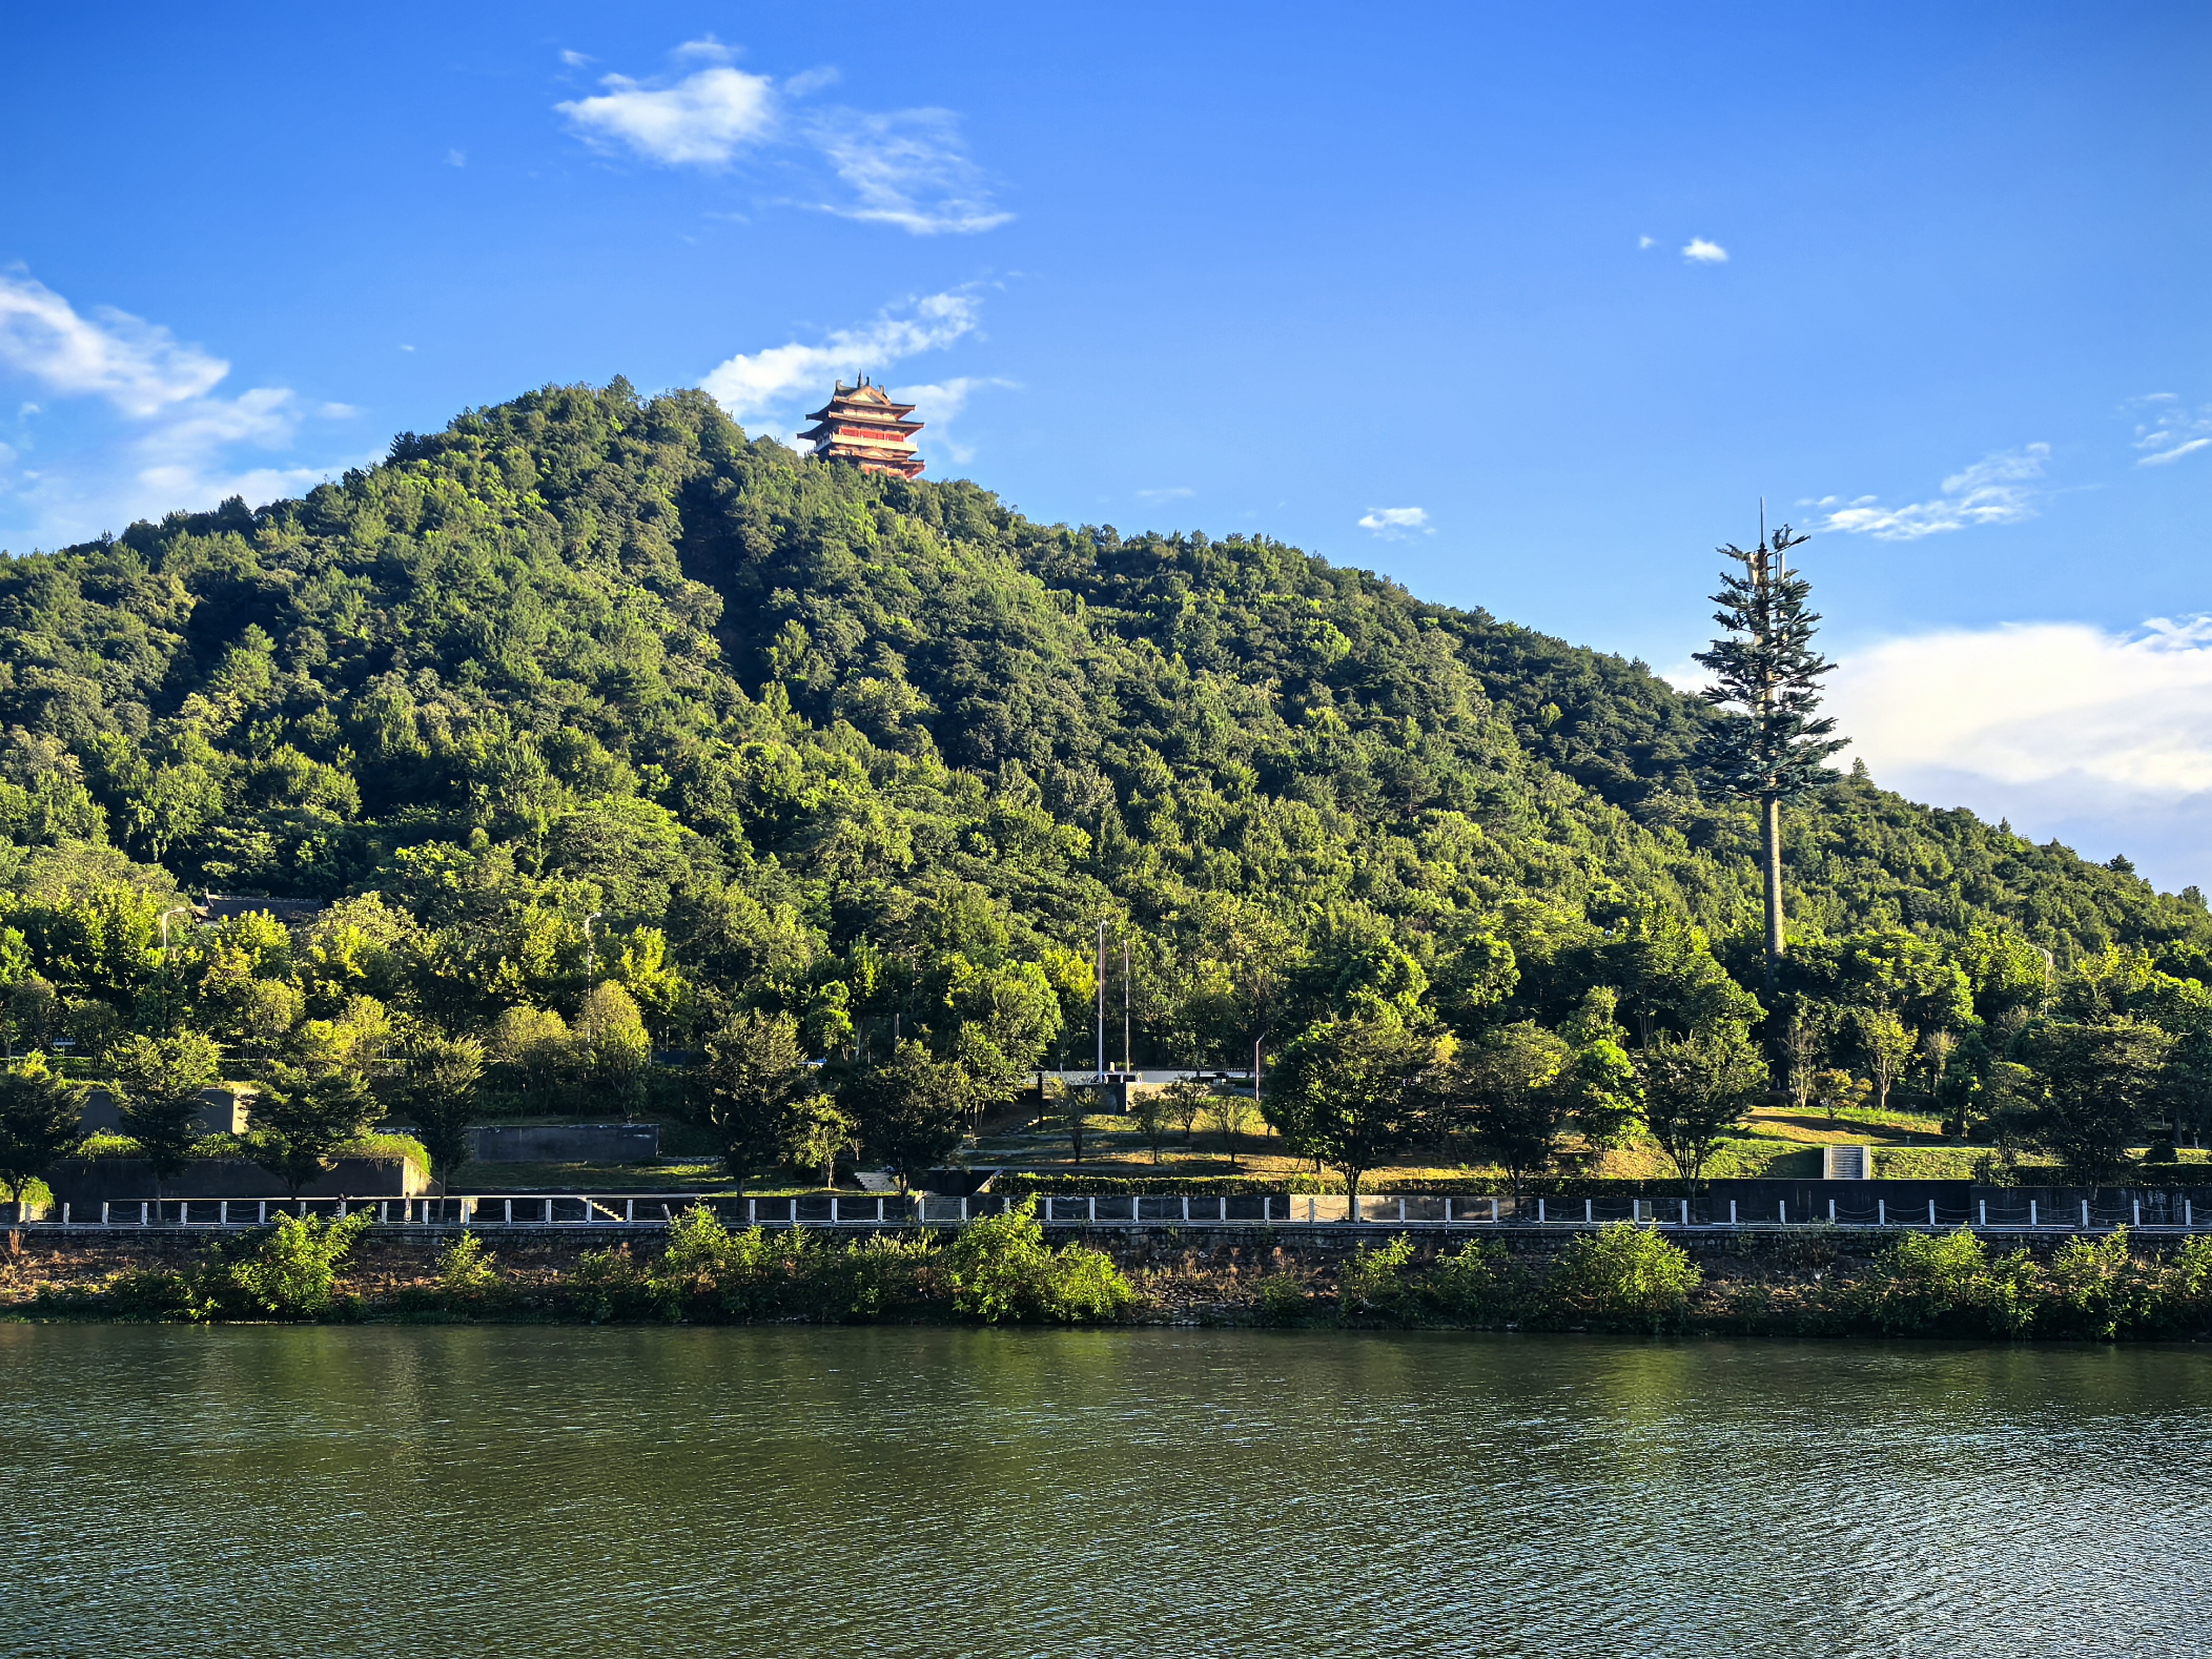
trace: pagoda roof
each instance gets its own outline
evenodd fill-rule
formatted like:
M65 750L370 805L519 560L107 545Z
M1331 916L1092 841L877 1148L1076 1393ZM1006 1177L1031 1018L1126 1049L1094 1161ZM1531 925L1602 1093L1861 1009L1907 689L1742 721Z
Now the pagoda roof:
M874 421L898 421L911 413L915 405L895 404L880 387L863 382L851 389L837 381L830 401L823 409L809 414L808 419L819 422L835 416Z

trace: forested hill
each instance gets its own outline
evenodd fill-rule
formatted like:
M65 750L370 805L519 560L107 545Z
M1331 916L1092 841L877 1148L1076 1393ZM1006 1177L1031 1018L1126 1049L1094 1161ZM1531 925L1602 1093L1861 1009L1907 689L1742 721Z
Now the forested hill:
M237 503L0 568L0 817L8 836L6 970L127 1012L150 972L153 921L174 888L345 900L286 963L271 944L231 975L289 974L307 1016L361 988L450 1025L482 1024L515 1004L574 1011L592 957L678 1035L746 1003L800 1012L818 1053L896 1015L988 1066L1058 1052L1087 997L1096 923L1133 939L1140 1061L1231 1054L1359 991L1431 1002L1449 1019L1504 1007L1558 1018L1590 982L1635 986L1628 947L1703 959L1699 928L1745 982L1759 915L1749 812L1703 799L1689 759L1706 713L1638 664L1577 648L1267 541L1034 525L975 485L866 477L745 435L696 391L641 401L620 380L605 391L554 387L395 441L386 463L255 513ZM2212 917L2127 873L1887 793L1858 777L1790 818L1793 921L1812 974L1899 952L1956 963L1985 1000L2033 965L2130 945L2169 969L2197 971ZM1646 1019L1680 1020L1698 970L1646 995Z

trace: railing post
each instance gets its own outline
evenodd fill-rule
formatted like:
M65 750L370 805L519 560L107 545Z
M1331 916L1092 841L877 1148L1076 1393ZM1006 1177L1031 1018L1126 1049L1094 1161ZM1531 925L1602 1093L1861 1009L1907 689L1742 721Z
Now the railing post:
M67 1226L70 1224L71 1219L70 1214L71 1204L68 1202L64 1202L62 1206L62 1224Z
M1729 1201L1729 1225L1734 1226L1738 1224L1738 1217L1737 1200L1732 1198Z
M1545 1199L1540 1196L1538 1202L1538 1213L1537 1219L1540 1224L1545 1224L1547 1218L1547 1202Z
M503 1210L502 1218L504 1223L511 1224L513 1221L513 1200L509 1198L502 1200Z
M100 1208L100 1224L104 1227L110 1225L110 1202L103 1200Z
M876 1219L879 1225L885 1221L885 1200L882 1195L878 1194L876 1202L877 1210Z
M1928 1224L1932 1230L1937 1225L1935 1200L1931 1198L1928 1201Z
M1096 1206L1097 1200L1095 1194L1088 1197L1086 1207L1086 1224L1095 1224L1097 1220Z
M257 1201L257 1224L267 1224L267 1200Z
M2030 1215L2028 1224L2031 1229L2034 1229L2039 1224L2038 1216L2038 1200L2031 1199L2029 1204Z
M1832 1197L1827 1201L1827 1220L1831 1224L1834 1224L1836 1218L1836 1202Z
M148 1220L148 1205L146 1201L141 1201L139 1207L140 1211L139 1224L143 1226L149 1224Z
M830 1222L833 1226L840 1221L838 1197L833 1193L830 1200Z
M2193 1229L2193 1200L2185 1199L2185 1227Z
M1988 1227L1987 1207L1987 1200L1978 1200L1978 1226L1984 1231Z
M960 1200L960 1221L964 1224L969 1220L969 1200L968 1195L963 1194Z
M1680 1200L1680 1224L1686 1227L1690 1224L1688 1200L1685 1198Z
M635 1198L624 1200L624 1212L623 1218L626 1223L634 1223L635 1219Z
M2133 1224L2138 1230L2142 1224L2142 1204L2139 1197L2131 1200Z
M1272 1194L1264 1194L1263 1199L1263 1224L1272 1222ZM1133 1200L1133 1221L1135 1218L1139 1201ZM1447 1204L1447 1218L1449 1218L1449 1199Z
M2081 1228L2085 1231L2089 1228L2089 1201L2084 1199L2080 1201L2080 1221Z
M1887 1224L1886 1200L1878 1200L1878 1225L1885 1228Z
M1182 1196L1181 1202L1182 1218L1183 1221L1187 1223L1190 1220L1189 1207L1189 1196L1186 1194Z
M1218 1220L1225 1224L1226 1218L1226 1197L1225 1194L1218 1194Z
M1594 1224L1594 1200L1586 1197L1585 1205L1584 1224L1589 1225Z

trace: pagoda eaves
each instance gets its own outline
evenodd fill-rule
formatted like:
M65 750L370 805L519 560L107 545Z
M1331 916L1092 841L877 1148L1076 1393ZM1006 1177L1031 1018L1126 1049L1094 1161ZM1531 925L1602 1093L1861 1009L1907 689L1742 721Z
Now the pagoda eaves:
M850 461L865 471L891 473L909 478L920 476L925 463L915 448L912 438L926 423L907 419L915 406L893 403L881 387L871 385L864 377L851 389L838 380L830 403L807 417L817 424L796 435L812 443L817 459Z

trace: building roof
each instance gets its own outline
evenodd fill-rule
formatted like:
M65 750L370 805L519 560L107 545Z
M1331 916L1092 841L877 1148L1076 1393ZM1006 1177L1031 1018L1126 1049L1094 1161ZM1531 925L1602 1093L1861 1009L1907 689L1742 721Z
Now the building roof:
M920 476L925 463L913 446L912 437L925 423L906 419L915 406L894 403L881 387L871 385L864 379L849 389L839 380L828 404L808 417L817 423L797 435L803 441L811 441L817 459L853 461L865 471L892 472L908 478Z

